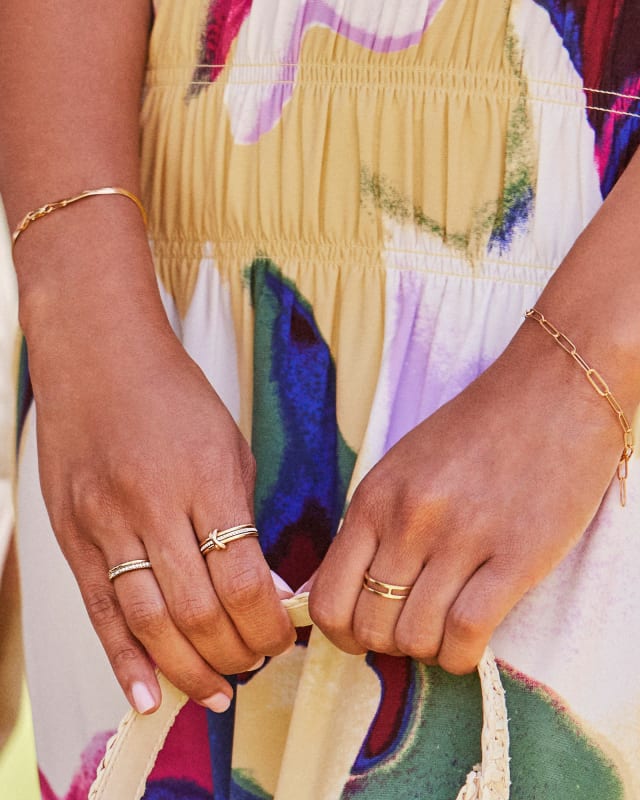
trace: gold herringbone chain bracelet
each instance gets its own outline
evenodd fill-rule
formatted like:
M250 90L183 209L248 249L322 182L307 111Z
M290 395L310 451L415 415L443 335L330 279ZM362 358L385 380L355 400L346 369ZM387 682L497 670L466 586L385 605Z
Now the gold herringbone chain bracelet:
M535 320L578 364L597 393L606 400L615 413L623 432L623 448L617 468L617 476L619 481L620 501L623 508L626 504L626 483L629 461L634 451L634 440L632 428L620 404L612 394L607 384L598 371L591 367L578 352L573 342L561 332L534 307L525 313L525 318Z

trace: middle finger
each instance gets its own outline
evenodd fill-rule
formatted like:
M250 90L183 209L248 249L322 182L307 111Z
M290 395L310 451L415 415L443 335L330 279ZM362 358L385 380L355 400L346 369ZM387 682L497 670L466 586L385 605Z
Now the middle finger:
M354 614L354 634L358 642L369 650L390 655L402 655L396 644L395 637L395 629L412 588L423 568L423 563L420 557L399 557L397 550L383 540L380 545L368 570L369 581L363 578L363 584ZM393 596L383 596L385 592ZM365 582L370 588L365 588Z
M154 572L172 618L178 628L203 658L221 674L233 674L253 668L262 655L252 650L241 637L217 595L201 553L190 521L187 517L171 526L170 544L166 545L167 539L150 538L144 543L154 568Z

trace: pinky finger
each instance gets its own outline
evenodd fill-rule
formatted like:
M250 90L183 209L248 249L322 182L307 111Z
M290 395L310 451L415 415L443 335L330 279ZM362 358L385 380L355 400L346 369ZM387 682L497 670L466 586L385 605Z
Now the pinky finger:
M129 702L135 710L142 714L155 711L161 703L161 692L152 662L145 650L129 630L112 585L108 578L101 552L96 548L89 558L85 552L82 562L82 570L76 571L79 587L92 624L102 644L115 675Z
M448 672L459 675L472 672L480 661L494 631L517 602L521 599L528 587L515 582L497 566L495 561L490 560L477 570L463 588L449 610L445 623L444 634L438 657L438 664Z

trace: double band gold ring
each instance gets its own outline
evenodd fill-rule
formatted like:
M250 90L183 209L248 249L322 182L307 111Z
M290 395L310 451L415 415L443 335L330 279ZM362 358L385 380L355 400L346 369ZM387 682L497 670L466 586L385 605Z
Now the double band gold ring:
M384 598L396 600L405 600L409 596L412 586L398 585L384 582L373 578L367 569L364 575L363 584L364 589Z

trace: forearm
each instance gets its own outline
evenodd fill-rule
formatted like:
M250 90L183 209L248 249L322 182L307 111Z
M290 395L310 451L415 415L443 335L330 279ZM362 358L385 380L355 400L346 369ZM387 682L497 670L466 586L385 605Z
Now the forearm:
M149 0L114 0L96 5L78 0L63 0L55 3L38 0L1 0L0 43L0 187L11 229L32 208L98 186L120 186L139 193L139 114L150 19ZM21 298L21 319L28 328L65 300L88 308L100 295L103 302L125 285L138 297L152 296L153 277L144 229L139 212L129 200L118 196L90 198L38 221L20 238L14 253Z

